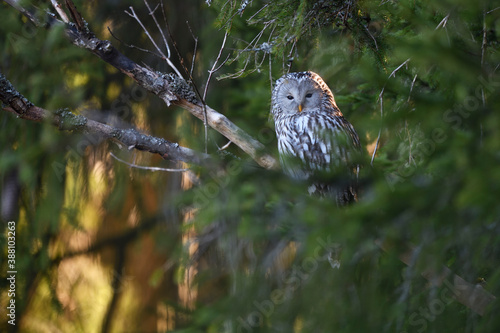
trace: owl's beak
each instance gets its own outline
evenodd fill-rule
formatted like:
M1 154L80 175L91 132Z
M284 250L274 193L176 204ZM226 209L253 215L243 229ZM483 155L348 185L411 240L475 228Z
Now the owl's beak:
M299 113L302 112L303 108L303 105L301 104L300 103L298 107Z

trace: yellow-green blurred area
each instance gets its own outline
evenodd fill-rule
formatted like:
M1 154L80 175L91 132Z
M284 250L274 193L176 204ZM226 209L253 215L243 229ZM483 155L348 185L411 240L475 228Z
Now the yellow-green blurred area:
M278 156L273 129L268 121L272 82L288 71L316 71L327 82L341 111L356 129L364 146L360 176L362 192L358 203L340 208L331 200L307 196L307 185L287 178L278 170L263 169L233 143L220 150L229 140L209 128L207 149L217 163L208 167L183 164L88 134L61 131L49 122L31 122L0 110L0 194L2 231L0 237L0 332L494 332L500 330L499 304L493 300L480 316L471 307L454 300L453 277L442 277L443 281L428 281L423 275L447 269L493 296L500 296L500 52L500 10L494 1L364 1L248 0L168 1L148 1L169 44L172 61L202 95L226 33L228 39L215 68L227 61L211 78L205 102L265 145L270 153ZM0 72L32 103L48 110L65 109L118 128L131 128L203 152L205 148L204 123L181 108L167 107L161 100L88 51L70 43L61 24L37 28L13 7L0 1ZM160 48L167 53L163 38L143 1L75 1L75 5L98 38L110 40L118 50L140 65L165 73L172 70L160 57L139 23L124 12L132 7ZM15 221L15 295L9 292L8 239L8 221ZM49 2L23 1L19 4L35 12L41 21L47 20L45 10L55 12ZM334 243L342 245L341 269L332 269L327 257ZM410 267L399 260L404 243L414 247ZM135 169L129 164L174 169L190 168L190 173ZM9 323L7 306L15 299L15 326ZM392 244L384 252L378 244Z

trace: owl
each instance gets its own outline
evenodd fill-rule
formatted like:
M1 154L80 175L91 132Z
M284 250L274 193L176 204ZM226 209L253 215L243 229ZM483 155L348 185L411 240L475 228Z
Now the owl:
M358 135L353 127L343 116L336 104L331 90L319 75L311 71L288 73L277 80L272 95L271 115L274 119L274 123L278 144L281 165L285 173L295 179L307 181L310 185L308 193L334 198L338 205L344 205L357 200L357 178L359 171L359 166L353 160L354 155L360 151L360 143Z

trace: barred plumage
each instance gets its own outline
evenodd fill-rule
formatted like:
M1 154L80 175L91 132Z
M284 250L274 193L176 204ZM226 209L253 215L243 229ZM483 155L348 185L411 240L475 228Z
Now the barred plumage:
M277 80L272 96L272 108L271 113L274 119L281 164L285 172L293 178L301 180L311 180L309 192L325 196L329 195L334 197L339 205L344 205L357 199L357 175L360 167L352 162L353 152L360 150L359 138L353 127L343 116L336 104L332 93L325 82L318 74L309 71L288 74Z

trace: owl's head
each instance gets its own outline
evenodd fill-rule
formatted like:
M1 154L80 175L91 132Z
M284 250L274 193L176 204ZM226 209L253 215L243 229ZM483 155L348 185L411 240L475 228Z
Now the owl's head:
M308 71L306 72L300 72L290 73L277 80L272 96L273 100L272 114L277 117L277 113L289 114L322 112L326 109L331 110L331 106L336 107L333 95L326 84L319 75L313 72Z

